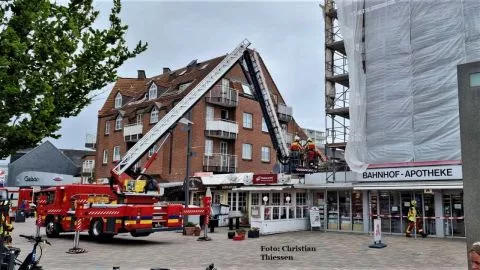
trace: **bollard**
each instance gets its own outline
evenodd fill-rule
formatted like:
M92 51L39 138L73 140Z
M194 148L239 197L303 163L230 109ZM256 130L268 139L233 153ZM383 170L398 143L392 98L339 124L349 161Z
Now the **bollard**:
M85 253L88 251L85 249L79 248L79 242L80 232L82 225L82 218L78 218L75 223L75 229L74 244L73 248L69 249L67 253L72 254L76 254Z

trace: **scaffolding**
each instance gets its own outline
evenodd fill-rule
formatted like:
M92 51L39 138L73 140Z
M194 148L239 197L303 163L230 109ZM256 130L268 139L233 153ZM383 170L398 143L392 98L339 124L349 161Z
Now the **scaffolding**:
M344 43L338 22L337 11L334 0L324 0L323 8L325 24L325 102L326 116L325 120L326 134L326 142L325 149L329 158L327 173L327 182L335 182L337 173L344 173L349 170L344 158L343 154L345 150L348 137L349 125L349 78L347 64L347 58Z

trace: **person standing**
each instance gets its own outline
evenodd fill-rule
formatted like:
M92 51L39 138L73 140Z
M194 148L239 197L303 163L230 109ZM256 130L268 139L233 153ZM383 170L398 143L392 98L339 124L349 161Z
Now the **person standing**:
M472 246L469 251L468 256L470 264L470 269L475 270L480 270L480 242L476 242L472 244Z

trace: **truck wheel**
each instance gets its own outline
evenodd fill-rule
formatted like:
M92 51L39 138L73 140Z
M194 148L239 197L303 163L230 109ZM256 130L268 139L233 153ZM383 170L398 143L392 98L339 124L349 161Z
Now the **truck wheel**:
M138 233L133 231L129 234L131 234L131 236L136 237L145 237L150 235L151 234L150 232Z
M100 219L94 219L90 224L89 234L94 240L101 241L108 241L112 239L114 235L112 234L105 234L103 231L103 221Z
M47 237L52 238L58 237L60 232L59 225L52 219L54 218L51 218L47 221L45 229Z
M96 240L100 239L101 235L103 231L103 221L99 219L95 219L91 221L89 230L88 232L90 236Z

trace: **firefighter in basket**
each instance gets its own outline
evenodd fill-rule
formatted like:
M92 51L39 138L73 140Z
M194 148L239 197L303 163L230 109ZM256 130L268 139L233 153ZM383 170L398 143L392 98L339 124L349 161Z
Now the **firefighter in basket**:
M296 135L290 147L290 157L293 165L298 166L302 166L302 156L303 148L300 142L300 138Z
M306 156L306 163L309 167L314 168L316 168L318 165L318 155L315 143L313 141L311 138L308 138L305 146Z
M427 235L424 231L422 227L422 220L419 218L417 219L416 200L412 200L410 206L407 216L408 224L406 231L406 235L407 237L411 237L411 235L412 231L416 228L416 232L422 235L424 239Z

